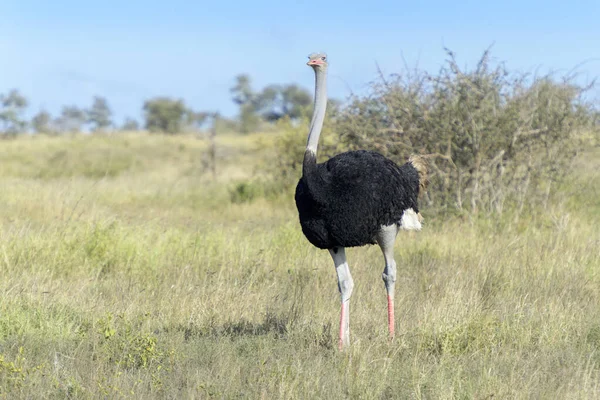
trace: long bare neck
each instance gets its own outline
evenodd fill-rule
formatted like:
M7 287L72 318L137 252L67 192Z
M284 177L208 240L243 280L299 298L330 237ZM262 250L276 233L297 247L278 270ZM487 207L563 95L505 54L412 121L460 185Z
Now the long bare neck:
M303 164L303 174L305 177L316 164L318 143L322 128L326 112L327 100L327 92L326 83L327 75L326 70L319 68L315 68L315 94L313 115L311 121L306 150L305 152Z

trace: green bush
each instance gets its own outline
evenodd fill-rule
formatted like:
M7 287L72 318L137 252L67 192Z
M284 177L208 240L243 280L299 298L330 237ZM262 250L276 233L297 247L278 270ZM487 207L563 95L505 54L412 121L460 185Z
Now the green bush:
M264 191L262 186L258 182L245 181L235 184L230 190L230 199L232 203L239 203L250 202L264 195Z

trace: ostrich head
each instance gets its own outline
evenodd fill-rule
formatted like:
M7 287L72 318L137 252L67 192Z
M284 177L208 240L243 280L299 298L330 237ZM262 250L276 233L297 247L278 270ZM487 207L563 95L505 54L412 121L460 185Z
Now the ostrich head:
M327 55L324 53L313 53L308 56L309 60L306 64L310 66L314 69L317 70L324 70L326 69L328 65L327 60Z

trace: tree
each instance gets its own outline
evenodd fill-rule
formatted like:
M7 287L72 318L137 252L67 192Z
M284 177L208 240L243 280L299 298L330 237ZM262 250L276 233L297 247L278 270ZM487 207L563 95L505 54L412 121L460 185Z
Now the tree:
M281 106L283 115L289 116L292 119L297 119L307 114L312 103L312 97L310 93L304 89L294 84L283 87L281 94Z
M51 116L46 110L42 110L32 118L31 124L34 130L38 133L43 133L47 134L52 132L51 124L52 120Z
M8 134L16 134L24 130L27 124L25 120L21 117L28 104L28 100L15 89L13 89L6 95L0 95L0 121L2 124L2 131Z
M251 104L245 104L240 107L239 124L241 133L250 133L254 131L258 128L260 121L260 117L257 115L255 107Z
M233 102L239 106L239 117L240 128L243 133L251 132L257 128L261 119L272 122L276 121L286 116L292 119L297 119L309 113L312 101L312 97L310 93L304 89L294 84L286 85L272 85L266 86L261 92L255 92L251 85L251 78L247 75L238 75L236 78L236 83L230 90Z
M254 109L264 120L270 121L274 121L280 118L280 111L275 109L281 89L280 85L269 85L262 90L258 95L256 95L253 103Z
M88 122L92 124L94 131L102 131L109 127L113 124L111 120L112 112L110 108L106 99L95 95L91 109L87 111L88 117Z
M73 105L74 106L65 106L62 108L61 115L55 122L60 131L65 132L80 132L87 119L86 112Z
M258 97L260 99L257 104L264 119L271 121L276 121L286 116L292 119L297 119L309 113L312 100L310 93L295 84L283 86L273 85L266 87Z
M160 132L174 134L180 132L187 112L184 102L180 99L176 100L165 97L159 97L148 100L144 104L143 109L145 113L146 122L145 123L146 128L152 132Z
M122 126L121 125L121 130L124 131L135 131L139 130L139 125L138 121L132 118L128 117L126 117Z
M572 160L579 150L578 132L590 132L595 103L585 98L590 87L580 86L574 82L574 75L556 79L552 76L536 77L508 70L504 64L494 62L488 48L473 69L461 67L452 51L448 50L446 63L435 76L417 69L408 74L397 74L373 84L371 92L364 97L355 97L335 118L332 131L338 134L336 143L352 150L357 148L378 151L402 164L410 154L428 154L433 172L427 198L429 204L448 210L468 210L471 215L481 211L501 214L508 206L518 214L530 206L546 205L550 194L573 165ZM327 146L323 146L323 153L327 154Z
M192 110L188 110L186 116L187 124L191 127L197 130L202 128L208 118L211 114L207 112L196 112Z
M232 92L233 97L232 99L236 104L241 105L247 104L253 102L255 94L251 87L251 81L249 76L245 74L240 75L236 76L236 82L235 86L230 89L231 94Z
M263 100L257 97L251 86L251 78L247 75L243 74L236 77L236 85L229 90L233 95L232 99L240 108L239 118L240 130L243 133L248 133L254 131L258 126L260 119L257 113L257 102Z

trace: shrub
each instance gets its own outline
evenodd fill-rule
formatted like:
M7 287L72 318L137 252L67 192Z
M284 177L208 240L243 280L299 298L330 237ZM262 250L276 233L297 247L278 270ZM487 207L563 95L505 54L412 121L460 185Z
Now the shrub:
M244 181L236 184L229 190L231 202L237 204L247 202L251 202L257 198L261 197L265 194L263 188L258 182Z
M567 76L557 80L551 76L535 77L508 71L503 64L493 65L489 50L485 51L474 70L461 69L451 51L447 50L448 60L436 77L420 71L403 75L393 75L389 80L382 76L372 87L372 94L365 98L355 98L339 117L336 124L336 131L345 145L351 149L365 148L379 151L401 163L412 153L427 154L431 160L432 182L428 195L429 204L439 207L503 213L506 202L514 204L520 210L528 204L538 204L547 201L551 188L564 177L574 156L581 147L576 135L584 130L593 129L593 105L582 100L587 88L576 85L572 77Z

